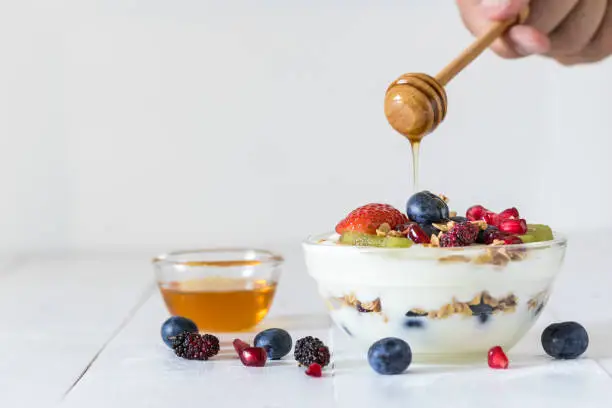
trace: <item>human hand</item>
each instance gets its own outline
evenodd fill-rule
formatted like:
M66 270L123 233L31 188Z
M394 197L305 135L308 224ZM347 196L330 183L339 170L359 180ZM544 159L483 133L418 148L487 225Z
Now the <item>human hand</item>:
M546 55L566 65L594 62L601 60L612 54L612 0L456 0L465 26L477 37L487 31L493 21L501 20L517 15L522 8L529 5L530 11L527 21L523 24L512 27L505 36L494 43L491 48L499 55L505 58L518 58L534 54Z

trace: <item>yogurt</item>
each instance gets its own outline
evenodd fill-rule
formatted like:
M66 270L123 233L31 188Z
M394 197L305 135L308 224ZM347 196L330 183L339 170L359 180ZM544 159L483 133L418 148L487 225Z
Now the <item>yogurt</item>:
M435 248L416 245L410 248L392 248L360 247L338 244L336 233L309 238L303 245L308 272L317 282L319 292L328 305L333 321L349 335L366 347L383 337L397 337L406 340L417 358L447 359L451 357L485 353L491 347L499 345L507 350L514 346L533 324L545 306L555 277L559 271L565 254L566 240L560 236L551 241L501 247L477 246L458 248Z

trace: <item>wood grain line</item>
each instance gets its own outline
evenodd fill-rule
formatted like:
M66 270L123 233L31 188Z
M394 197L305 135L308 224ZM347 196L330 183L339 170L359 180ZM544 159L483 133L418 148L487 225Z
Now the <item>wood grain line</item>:
M126 317L109 337L102 345L75 380L63 395L61 400L64 400L68 395L79 383L81 381L98 358L110 343L115 339L134 317L137 313L153 294L156 287L155 282L151 282L145 289L137 302L129 311Z

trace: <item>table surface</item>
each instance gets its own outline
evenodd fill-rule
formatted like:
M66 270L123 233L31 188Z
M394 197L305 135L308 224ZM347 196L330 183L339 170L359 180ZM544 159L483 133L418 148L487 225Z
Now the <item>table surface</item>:
M371 371L361 352L356 351L347 336L333 327L317 294L315 285L307 276L298 244L279 247L288 259L271 313L262 326L287 328L295 338L311 334L323 339L333 352L333 362L322 378L309 378L291 359L272 362L264 368L245 368L234 356L230 343L232 335L222 336L222 351L214 361L203 362L178 359L161 341L158 328L168 315L153 280L149 254L107 255L94 254L5 256L0 264L0 307L3 324L0 336L0 399L3 407L55 406L70 407L202 407L374 407L471 407L477 406L516 407L523 404L574 408L579 404L590 408L610 407L612 403L612 303L610 299L612 254L605 241L612 232L572 233L565 264L548 306L534 327L510 353L511 369L503 371L490 370L484 361L468 365L414 365L402 376L380 376ZM571 361L554 361L544 355L538 339L542 329L552 321L575 320L586 326L592 343L583 358ZM251 332L240 336L249 340L254 336Z

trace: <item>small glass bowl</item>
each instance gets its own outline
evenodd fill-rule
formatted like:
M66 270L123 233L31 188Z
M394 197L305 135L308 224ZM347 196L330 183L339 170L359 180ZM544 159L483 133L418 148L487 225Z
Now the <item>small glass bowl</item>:
M216 332L233 332L249 330L265 318L273 301L284 261L281 256L265 250L242 248L230 248L228 249L205 249L173 252L156 257L153 262L156 277L161 293L169 312L173 315L186 317L194 321L201 331Z

